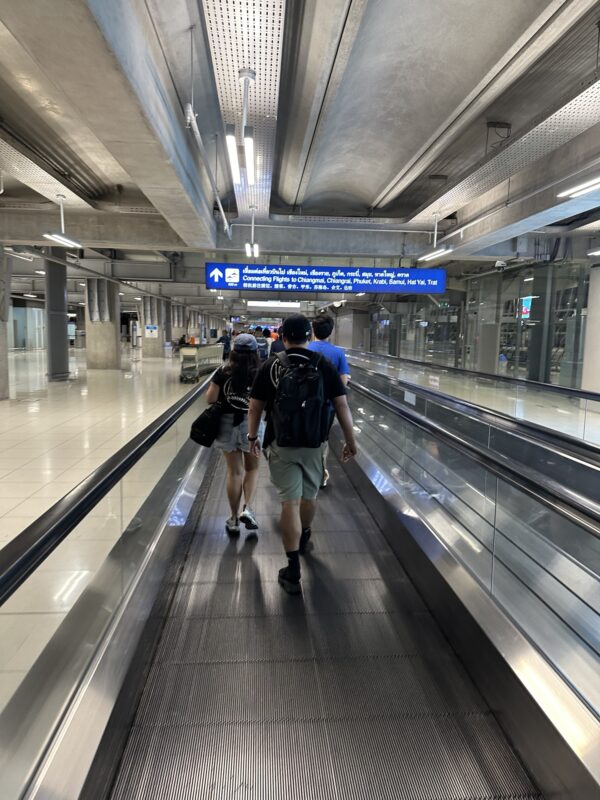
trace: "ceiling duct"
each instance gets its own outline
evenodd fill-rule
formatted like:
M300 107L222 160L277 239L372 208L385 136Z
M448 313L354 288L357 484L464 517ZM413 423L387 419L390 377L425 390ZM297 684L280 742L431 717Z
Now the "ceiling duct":
M483 158L473 170L416 213L410 221L433 225L436 216L443 219L496 186L600 122L600 81L596 72L586 82L587 88L568 100L562 98L557 109L552 112L548 111L538 117L528 128L512 137L502 148Z
M256 74L247 98L247 124L253 128L254 155L256 167L255 181L252 186L247 183L246 169L241 171L241 181L233 185L239 217L249 218L253 206L258 219L269 215L277 119L282 43L286 4L286 0L263 0L259 3L254 0L202 0L223 123L235 126L237 144L240 148L244 143L243 115L244 91L249 86L244 80L240 81L240 70L251 70Z
M89 210L91 205L68 187L58 175L54 174L49 167L40 165L29 156L27 156L6 140L7 135L3 133L0 139L0 163L4 172L10 174L21 183L29 187L39 194L56 204L57 195L63 195L65 207L84 209Z

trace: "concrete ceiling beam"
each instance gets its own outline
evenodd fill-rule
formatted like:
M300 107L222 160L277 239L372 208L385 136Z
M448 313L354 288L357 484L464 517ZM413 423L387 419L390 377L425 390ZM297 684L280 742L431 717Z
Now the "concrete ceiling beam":
M91 248L143 249L179 250L185 247L185 243L165 220L151 215L138 215L73 213L67 217L67 234ZM56 229L56 213L7 211L0 215L0 240L6 244L23 245L47 245L47 240L41 235L46 231Z
M527 71L529 67L558 42L560 38L597 4L597 0L551 0L518 39L510 44L507 50L478 83L453 109L451 113L427 139L414 155L372 201L372 207L384 207L390 203L427 169L444 151L452 141L510 86ZM477 25L479 21L472 17L472 24ZM486 25L488 20L480 18ZM506 12L510 13L507 3Z
M308 222L305 228L298 225L290 226L257 222L255 228L255 240L259 243L262 253L279 253L297 257L303 260L308 256L329 255L338 256L375 258L380 257L398 258L402 256L408 257L423 250L428 237L417 231L409 233L394 230L333 228L315 226L311 227ZM238 250L241 256L244 252L248 234L244 225L234 225L231 240L220 232L217 238L217 250Z
M208 246L214 239L215 224L212 214L212 197L205 191L206 179L198 163L170 75L146 6L137 0L48 0L24 5L16 0L6 0L2 7L3 26L23 50L34 53L37 66L47 81L59 88L60 96L71 109L76 108L79 122L92 131L112 160L120 165L123 174L136 184L170 224L180 241L195 247ZM13 80L16 84L31 79L30 104L33 108L42 101L43 88L35 83L35 76L16 74Z
M592 178L600 177L600 124L594 126L485 194L464 208L458 221L458 227L470 222L474 223L461 234L447 235L439 240L440 247L452 247L452 260L480 254L488 248L511 239L529 234L543 236L549 234L537 233L548 226L590 211L600 206L600 192L596 191L574 199L557 197L559 193ZM431 265L439 264L443 257L427 263Z

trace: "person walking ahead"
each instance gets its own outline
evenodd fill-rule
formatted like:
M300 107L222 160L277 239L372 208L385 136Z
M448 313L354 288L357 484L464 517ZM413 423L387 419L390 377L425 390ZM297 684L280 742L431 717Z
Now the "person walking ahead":
M221 417L219 434L213 445L223 451L227 467L227 491L231 514L225 525L227 533L232 537L240 534L240 520L251 532L248 537L255 536L258 526L252 506L257 487L259 460L256 455L250 453L251 448L247 437L250 390L260 365L256 340L251 334L240 334L234 340L228 363L219 368L211 380L207 392L208 404L220 403L223 410ZM239 513L243 492L244 498L243 511Z
M321 353L324 357L328 358L337 370L345 387L350 377L350 370L346 358L345 353L343 349L329 342L329 338L333 331L335 322L332 316L323 314L313 320L312 325L314 339L310 342L309 347L310 350ZM327 486L330 477L327 468L328 445L326 441L324 448L323 458L324 468L324 476L321 488ZM332 408L331 419L333 423L333 410Z
M289 593L301 592L299 555L305 554L311 535L311 525L316 509L316 498L323 479L323 444L329 432L329 400L333 405L345 438L342 456L344 462L353 457L356 452L351 413L346 400L344 385L332 364L318 353L312 353L307 346L311 331L310 321L299 313L284 320L282 335L286 351L273 356L260 368L252 388L248 421L248 437L253 455L259 455L261 446L257 436L263 409L267 411L267 425L263 444L267 455L271 479L278 491L282 504L280 528L289 565L279 570L279 583Z
M216 343L219 344L223 344L223 352L222 356L224 361L228 360L230 355L231 349L231 337L228 330L224 329L221 336Z

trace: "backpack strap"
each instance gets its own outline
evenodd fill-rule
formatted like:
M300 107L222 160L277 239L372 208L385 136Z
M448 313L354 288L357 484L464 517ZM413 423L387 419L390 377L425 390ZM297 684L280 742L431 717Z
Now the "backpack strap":
M276 358L280 361L282 366L287 369L291 366L291 363L288 356L286 350L276 353Z

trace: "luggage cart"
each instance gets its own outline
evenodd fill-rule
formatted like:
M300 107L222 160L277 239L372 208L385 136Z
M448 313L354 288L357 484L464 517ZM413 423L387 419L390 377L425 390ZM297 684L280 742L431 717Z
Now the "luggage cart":
M180 362L181 366L180 373L180 382L185 383L197 383L200 378L200 371L198 353L198 348L188 345L180 347Z

